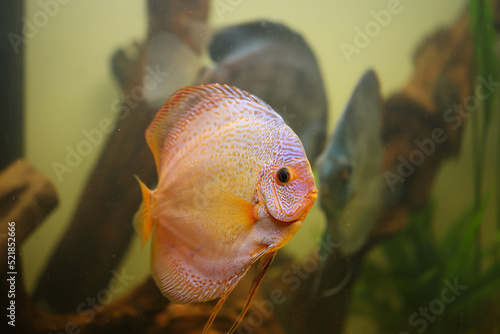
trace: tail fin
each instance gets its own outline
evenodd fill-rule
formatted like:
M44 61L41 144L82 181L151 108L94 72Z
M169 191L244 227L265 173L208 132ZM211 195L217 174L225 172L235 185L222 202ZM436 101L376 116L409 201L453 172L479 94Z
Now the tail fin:
M150 237L154 226L150 216L150 203L151 191L142 182L137 176L135 176L139 183L141 189L143 200L139 209L136 213L134 217L134 227L136 231L141 237L142 247Z

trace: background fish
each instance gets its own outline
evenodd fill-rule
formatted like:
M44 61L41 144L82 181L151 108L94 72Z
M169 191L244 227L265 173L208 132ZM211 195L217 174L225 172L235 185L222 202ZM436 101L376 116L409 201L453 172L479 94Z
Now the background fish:
M327 147L318 160L317 164L319 175L321 194L321 204L327 215L328 223L328 229L326 233L331 233L334 239L339 242L344 253L351 254L358 250L363 244L377 219L383 205L387 187L382 174L383 155L384 153L381 132L382 103L376 74L372 71L367 71L358 83L330 140Z
M221 297L205 328L206 332L217 312L238 282L258 259L264 259L255 278L247 304L231 331L239 324L277 250L288 242L298 230L317 196L313 175L300 140L275 112L258 98L236 88L214 84L212 85L187 87L174 93L157 114L146 132L146 139L155 158L159 179L157 189L151 191L140 181L144 201L135 219L135 226L144 244L152 235L152 267L153 277L164 295L174 303L202 302Z
M198 82L202 84L214 82L236 86L258 96L271 105L283 118L286 123L296 132L303 144L309 160L313 163L323 149L326 138L328 111L326 94L320 70L314 54L303 37L284 25L262 20L225 28L215 34L209 45L210 56L216 64L205 71Z

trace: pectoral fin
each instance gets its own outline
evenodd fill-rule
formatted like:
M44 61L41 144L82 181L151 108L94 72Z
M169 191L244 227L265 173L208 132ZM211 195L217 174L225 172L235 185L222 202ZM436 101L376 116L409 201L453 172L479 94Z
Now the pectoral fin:
M253 280L248 300L245 306L241 312L238 318L233 325L227 334L232 334L237 328L243 319L243 318L252 302L259 287L267 271L271 265L275 256L277 252L276 250L265 255Z
M273 251L264 255L264 257L254 278L252 284L247 302L237 319L230 329L227 333L232 334L238 327L252 302L259 287L277 252L278 251ZM236 281L235 284L226 291L221 297L215 307L208 321L203 330L202 334L206 334L207 333L217 314L233 290L237 283Z

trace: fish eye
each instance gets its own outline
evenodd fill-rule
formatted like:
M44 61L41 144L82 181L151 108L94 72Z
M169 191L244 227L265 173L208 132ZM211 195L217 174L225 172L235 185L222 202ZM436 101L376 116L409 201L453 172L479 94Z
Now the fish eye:
M292 175L290 169L287 167L282 167L277 171L276 176L277 179L280 184L286 184L291 181Z
M349 165L344 168L341 173L341 178L343 182L347 182L349 179L352 171L352 167Z

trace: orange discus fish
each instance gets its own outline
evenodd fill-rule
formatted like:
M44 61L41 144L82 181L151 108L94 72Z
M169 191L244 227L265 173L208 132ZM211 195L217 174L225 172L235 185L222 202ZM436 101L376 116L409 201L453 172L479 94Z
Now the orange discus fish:
M144 200L133 222L144 244L152 235L152 276L164 295L173 303L203 302L221 297L203 331L207 332L220 308L239 281L257 260L263 259L252 285L248 302L229 332L233 332L239 325L278 249L285 245L298 230L317 196L313 174L299 138L268 105L256 97L237 88L218 84L182 88L174 93L159 111L146 131L146 139L155 159L158 175L158 187L151 191L139 180Z

